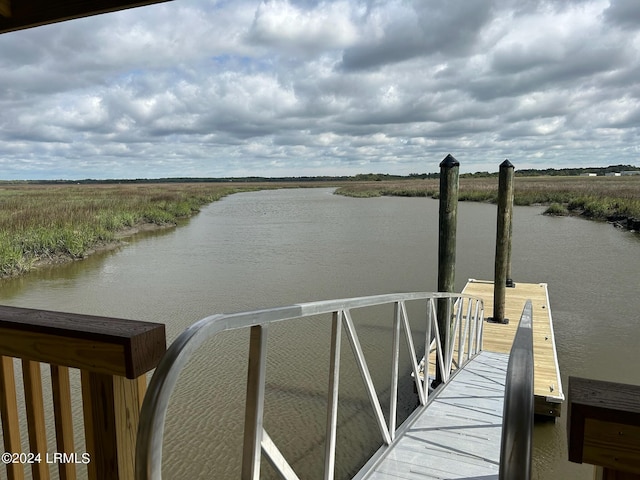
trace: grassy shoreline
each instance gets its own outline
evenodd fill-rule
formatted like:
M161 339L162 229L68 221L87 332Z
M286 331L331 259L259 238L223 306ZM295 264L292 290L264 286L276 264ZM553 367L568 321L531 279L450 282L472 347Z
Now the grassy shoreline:
M20 275L40 265L65 262L83 258L96 251L119 246L123 237L132 235L141 229L165 228L175 226L180 219L188 218L199 212L201 207L234 193L264 189L337 186L336 194L357 197L393 196L438 197L439 184L437 179L394 181L351 181L330 183L246 183L233 185L216 183L53 185L3 184L0 188L0 279ZM624 228L640 231L640 176L626 177L515 177L515 205L550 205L546 213L553 215L580 215L591 219L611 221ZM497 178L461 178L459 197L461 201L495 202L497 198Z
M576 215L595 220L610 221L621 227L636 231L640 231L640 176L628 176L624 177L516 177L514 184L514 205L549 205L546 214L553 215ZM341 187L335 192L342 195L361 198L382 196L439 197L439 180L433 179L394 182L365 182ZM497 202L498 178L460 178L459 201Z
M18 276L42 265L67 262L85 257L96 251L113 248L121 244L122 239L139 231L172 227L181 219L189 218L199 212L201 207L233 193L279 187L275 185L244 184L240 185L191 183L187 184L67 185L3 185L0 189L0 278Z

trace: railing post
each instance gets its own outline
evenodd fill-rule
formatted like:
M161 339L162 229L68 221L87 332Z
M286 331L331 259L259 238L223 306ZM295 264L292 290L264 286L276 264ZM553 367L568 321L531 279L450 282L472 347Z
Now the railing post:
M28 429L29 447L31 452L38 452L47 451L47 439L45 425L45 410L43 396L42 379L40 363L23 359L22 364L25 406ZM35 462L31 466L33 480L49 480L49 469L46 462Z
M89 479L120 479L125 480L134 478L135 466L135 447L139 416L140 403L138 382L146 380L144 375L136 379L129 379L122 376L91 372L84 370L81 373L86 447L91 460L87 462ZM84 462L81 457L78 462Z
M514 167L507 159L500 166L499 176L498 199L497 228L495 258L494 281L494 295L493 316L487 320L494 323L508 324L509 320L505 316L505 305L506 289L510 268L511 230L513 203L513 189ZM509 283L514 283L509 278Z
M455 287L455 267L456 245L457 211L459 183L459 169L460 163L450 154L444 158L440 164L439 218L438 269L438 292L453 292ZM448 345L446 337L447 327L451 320L450 316L449 301L445 299L438 299L437 319L439 328L441 345ZM436 377L433 385L434 387L443 382L440 372L436 368Z
M17 400L13 358L2 356L0 358L0 414L3 430L4 452L21 452L21 442L20 437ZM9 480L20 479L24 479L24 467L22 463L18 462L10 462L6 464L7 474Z
M246 480L259 480L260 474L261 442L262 438L266 367L267 331L266 325L251 326L250 338L245 416L243 453L241 479Z
M429 369L431 353L431 337L433 317L433 304L432 306L433 299L427 299L426 308L427 308L426 317L427 325L425 335L425 347L423 373L423 385L422 385L425 397L425 403L428 398L429 384L428 382L429 378ZM437 354L437 345L436 343L435 362L435 370L438 371Z
M397 410L399 363L399 351L400 323L401 309L400 302L395 302L394 307L393 336L392 345L391 387L390 388L391 392L389 418L389 430L392 441L395 437Z
M335 460L337 421L340 367L341 341L342 323L343 311L338 311L332 313L332 324L331 337L330 358L327 417L325 455L325 461L324 480L333 480L335 472Z
M72 406L69 368L56 365L50 365L51 377L53 405L55 427L57 452L72 454L75 450L72 407ZM74 464L62 462L58 464L59 480L75 480L77 476Z

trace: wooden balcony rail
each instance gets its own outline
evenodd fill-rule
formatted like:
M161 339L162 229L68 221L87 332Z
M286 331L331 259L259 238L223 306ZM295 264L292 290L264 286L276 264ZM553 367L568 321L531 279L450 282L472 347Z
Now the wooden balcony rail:
M569 377L568 400L568 449L569 461L596 465L595 478L605 480L623 480L640 479L640 386L630 385L573 377Z
M76 479L76 464L86 464L88 479L132 479L134 475L134 457L139 411L146 388L146 373L155 367L166 350L165 328L162 324L75 314L0 306L0 410L5 454L39 454L41 459L30 464L34 480L49 479L49 463L45 422L45 403L50 401L43 398L41 363L50 364L51 386L56 443L56 453L65 454L77 461L57 462L60 479ZM80 369L86 452L77 452L74 444L70 376L69 368ZM14 359L21 359L29 452L23 452L17 398ZM25 462L18 457L15 462L6 462L8 480L24 478Z

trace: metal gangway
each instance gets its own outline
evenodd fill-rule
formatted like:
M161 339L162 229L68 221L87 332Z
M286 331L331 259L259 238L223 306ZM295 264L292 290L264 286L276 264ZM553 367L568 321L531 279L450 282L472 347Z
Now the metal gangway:
M504 423L500 411L493 420L503 433L492 440L490 448L499 450L502 437L501 461L487 462L496 475L481 478L498 478L498 466L501 478L529 479L533 414L533 363L531 341L531 303L527 303L511 356L487 356L482 352L484 311L482 299L463 294L422 292L383 295L304 303L284 307L232 314L220 314L204 318L187 329L171 344L152 377L141 410L136 450L136 479L162 479L162 452L165 421L170 399L182 370L203 343L222 332L250 328L242 468L241 479L259 480L262 454L284 480L295 480L299 477L263 426L267 346L267 333L273 324L322 315L331 315L329 381L327 396L324 465L324 480L333 480L335 475L336 445L342 330L346 336L364 384L383 445L353 479L391 478L382 473L386 467L394 470L402 448L415 432L415 426L432 410L437 411L437 399L450 395L457 378L463 379L475 367L477 376L487 379L487 372L477 373L477 366L491 365L498 373L490 394L502 411L504 396ZM393 305L391 345L392 356L389 411L386 418L352 316L353 311L382 305ZM418 406L401 425L397 425L398 394L399 368L402 336L409 356ZM425 334L420 350L415 348L411 322L422 322ZM410 321L407 304L420 304L420 318ZM435 376L441 383L432 390L431 385ZM471 390L468 396L472 402L479 396ZM465 472L463 477L434 477L439 478L472 478ZM477 455L458 452L461 457ZM512 373L507 374L507 362Z

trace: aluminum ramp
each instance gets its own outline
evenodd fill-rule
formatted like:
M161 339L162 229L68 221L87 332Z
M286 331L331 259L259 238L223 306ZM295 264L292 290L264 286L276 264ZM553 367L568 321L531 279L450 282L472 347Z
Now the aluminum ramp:
M428 406L414 421L381 460L367 471L362 471L355 477L368 480L429 479L498 479L505 383L509 354L482 351L449 381Z

